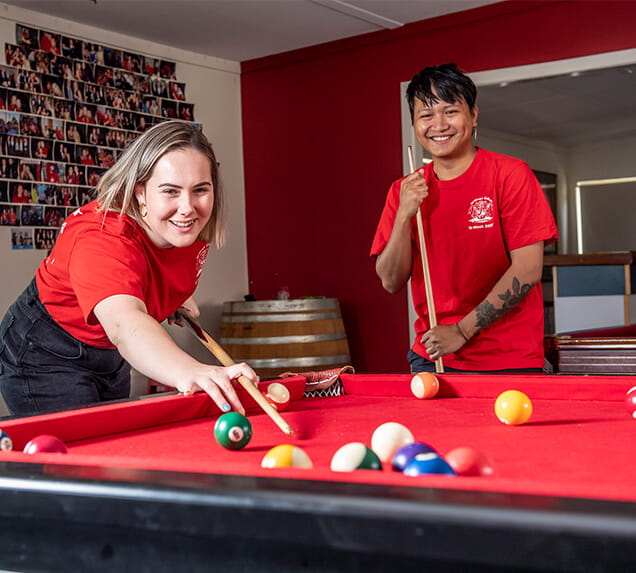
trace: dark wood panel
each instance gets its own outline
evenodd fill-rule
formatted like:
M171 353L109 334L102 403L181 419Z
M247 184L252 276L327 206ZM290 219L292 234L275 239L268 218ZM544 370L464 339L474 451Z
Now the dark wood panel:
M544 266L572 266L595 265L617 265L632 264L635 259L635 252L631 251L616 251L612 252L579 254L551 255L544 255Z

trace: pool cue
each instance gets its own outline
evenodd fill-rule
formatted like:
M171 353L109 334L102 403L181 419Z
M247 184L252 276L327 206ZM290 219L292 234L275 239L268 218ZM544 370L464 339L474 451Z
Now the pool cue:
M418 208L416 215L418 235L420 246L421 259L422 263L429 316L430 328L436 327L437 322L435 306L433 296L429 266L426 245L423 230L423 225L420 206ZM415 172L412 147L408 145L408 157L411 172ZM443 373L444 369L441 356L435 362L436 373Z
M222 365L228 367L236 364L233 360L219 344L200 326L196 320L185 313L185 312L177 311L177 318L183 318L189 325L199 341L217 358ZM293 435L293 431L289 425L282 417L278 411L272 406L258 389L247 377L240 375L237 380L263 410L278 426L284 433L290 436Z

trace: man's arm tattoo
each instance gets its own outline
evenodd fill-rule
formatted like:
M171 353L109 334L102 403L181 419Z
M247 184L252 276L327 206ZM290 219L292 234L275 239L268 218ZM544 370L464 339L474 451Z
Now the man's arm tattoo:
M503 302L502 308L497 308L491 303L486 300L479 305L476 309L476 313L477 317L476 324L480 329L487 327L509 311L521 301L535 285L531 283L521 285L518 279L514 276L512 284L513 293L509 289L503 294L497 295Z

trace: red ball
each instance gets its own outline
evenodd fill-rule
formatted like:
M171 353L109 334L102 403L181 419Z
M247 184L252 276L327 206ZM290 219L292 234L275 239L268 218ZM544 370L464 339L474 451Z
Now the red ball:
M629 413L632 418L636 419L636 385L627 392L625 400L626 406Z
M448 463L455 471L458 475L465 476L487 476L493 474L493 468L491 463L487 456L475 448L469 447L458 447L447 453L444 457Z
M277 382L273 382L268 384L265 391L265 398L279 411L285 410L290 402L290 391L284 384Z
M46 453L60 453L62 454L67 453L67 449L63 441L55 436L46 434L37 436L28 442L22 451L27 454Z

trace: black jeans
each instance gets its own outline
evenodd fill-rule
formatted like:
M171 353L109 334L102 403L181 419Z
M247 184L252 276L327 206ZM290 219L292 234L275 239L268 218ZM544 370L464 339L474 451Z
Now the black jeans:
M0 390L11 415L26 415L77 407L98 402L130 397L130 367L117 350L96 348L77 340L57 324L40 301L35 278L8 310L0 325Z
M407 358L411 365L411 373L424 372L436 372L435 363L423 357L411 349L408 351ZM506 374L539 373L543 373L544 372L542 368L528 368L512 369L488 371L467 371L444 366L444 371L450 373L483 374Z

